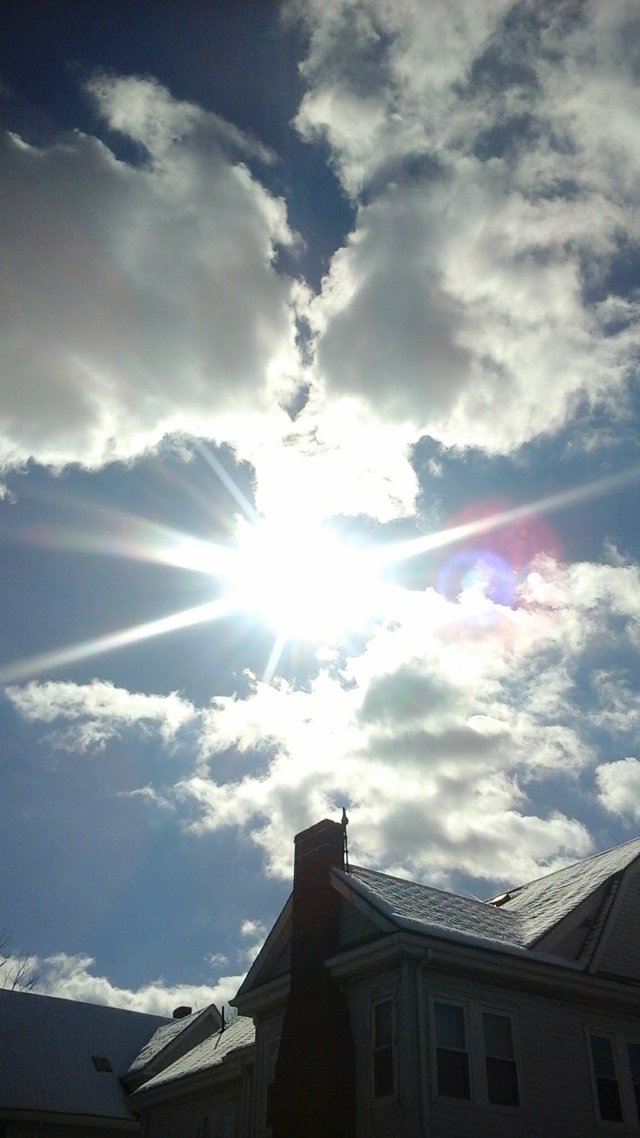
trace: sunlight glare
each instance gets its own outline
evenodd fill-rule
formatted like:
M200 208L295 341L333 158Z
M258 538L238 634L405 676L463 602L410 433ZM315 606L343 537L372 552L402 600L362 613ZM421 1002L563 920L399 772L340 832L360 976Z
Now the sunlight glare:
M307 524L299 518L294 522L262 520L255 524L239 519L237 551L231 584L234 608L255 614L267 623L281 639L314 641L329 643L366 623L375 610L380 588L373 560L343 541L334 533L316 523Z

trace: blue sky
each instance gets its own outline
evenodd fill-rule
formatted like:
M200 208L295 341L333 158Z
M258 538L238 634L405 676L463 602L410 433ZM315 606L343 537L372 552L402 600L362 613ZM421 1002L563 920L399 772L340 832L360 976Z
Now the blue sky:
M303 3L20 3L6 2L0 60L2 122L0 528L4 586L0 594L0 705L3 823L0 829L0 900L10 943L34 959L47 992L155 1010L230 998L289 890L293 833L348 806L352 860L482 897L635 835L640 815L640 541L637 528L640 308L637 10L635 4L308 0Z

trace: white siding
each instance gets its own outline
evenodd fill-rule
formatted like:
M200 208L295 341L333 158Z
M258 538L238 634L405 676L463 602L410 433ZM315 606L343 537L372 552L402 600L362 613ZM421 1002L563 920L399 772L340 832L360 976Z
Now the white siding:
M640 876L636 874L624 883L610 918L610 924L606 932L597 966L598 971L604 972L640 980Z
M463 1001L481 1009L495 1009L513 1014L516 1025L521 1105L517 1108L494 1106L479 1102L456 1102L438 1099L430 1052L427 1072L430 1095L430 1135L434 1138L538 1138L595 1138L603 1133L602 1123L596 1122L587 1049L586 1027L604 1031L622 1027L621 1018L589 1013L588 1008L572 1006L546 997L479 983L447 981L445 977L427 975L426 992L440 997ZM470 1042L480 1063L484 1062L481 1039L472 1038ZM626 1028L633 1033L634 1019L626 1020ZM618 1133L625 1131L619 1126L615 1128Z

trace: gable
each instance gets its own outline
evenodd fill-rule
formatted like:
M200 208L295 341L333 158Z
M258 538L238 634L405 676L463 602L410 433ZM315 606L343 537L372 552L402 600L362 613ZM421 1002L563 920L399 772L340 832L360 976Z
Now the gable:
M575 917L580 907L614 876L623 873L632 863L640 858L640 837L544 876L510 891L494 903L499 905L502 911L511 913L519 918L526 944L530 947L540 947L549 935L560 931L561 924L565 923L564 932L569 933L575 923Z
M240 1005L243 999L253 991L284 977L289 973L291 964L291 942L292 896L290 896L265 941L232 1002L233 1006Z
M594 953L592 971L636 980L640 980L640 872L636 870L626 875L611 906L610 913L601 940Z

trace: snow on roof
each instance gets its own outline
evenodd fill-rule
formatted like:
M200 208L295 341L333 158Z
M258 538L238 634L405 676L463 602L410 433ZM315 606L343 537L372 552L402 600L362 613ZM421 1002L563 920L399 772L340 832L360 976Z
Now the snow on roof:
M606 881L629 866L640 854L640 837L539 878L501 896L499 906L359 867L351 867L350 874L334 869L337 875L398 927L412 931L484 941L494 945L523 949L531 948L547 933Z
M172 1019L168 1022L163 1022L162 1024L145 1044L137 1055L129 1068L127 1073L132 1074L142 1069L164 1050L181 1033L207 1011L208 1007L181 1018Z
M531 947L607 880L628 867L640 854L640 837L546 875L522 886L510 890L498 911L518 917L521 923L527 946Z
M378 872L352 866L349 875L339 870L335 871L343 881L350 885L382 914L402 928L412 931L459 935L517 948L525 947L519 916L474 899L439 890L433 887L397 878Z
M251 1018L238 1015L225 1028L208 1037L191 1050L141 1086L137 1093L151 1089L196 1073L205 1071L219 1066L234 1052L255 1042L255 1028Z
M143 1045L160 1025L167 1023L163 1017L100 1005L96 1005L29 993L0 990L0 1109L41 1111L78 1114L130 1120L134 1117L127 1104L119 1080ZM108 1059L112 1070L98 1071L92 1057Z

